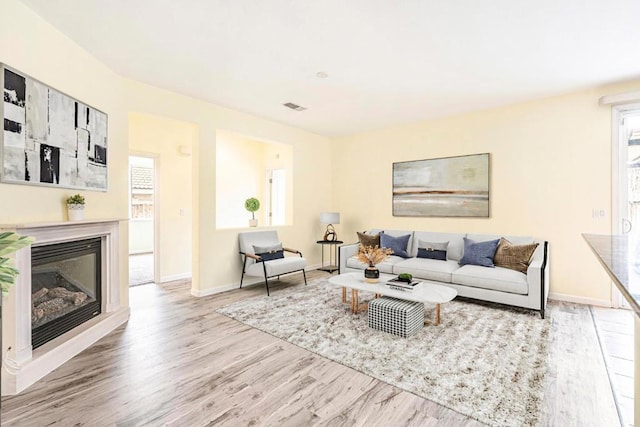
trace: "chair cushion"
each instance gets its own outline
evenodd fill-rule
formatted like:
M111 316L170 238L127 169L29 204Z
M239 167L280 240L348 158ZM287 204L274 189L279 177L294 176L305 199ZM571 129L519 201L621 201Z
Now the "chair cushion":
M289 256L284 258L267 261L264 261L264 265L266 269L267 275L269 277L280 275L303 269L306 267L306 259L298 256ZM263 263L256 263L246 267L245 273L246 275L253 276L264 277Z
M481 242L477 242L468 238L464 238L464 254L458 263L462 266L469 264L487 267L494 267L493 259L499 242L499 239Z
M380 272L384 273L393 274L393 265L400 262L404 261L406 259L393 255L391 255L383 262L376 265L376 267ZM351 268L364 270L369 265L359 261L356 256L354 256L348 259L347 258L346 266Z
M450 283L452 278L452 273L460 268L457 261L450 260L446 261L418 258L411 258L398 263L393 266L393 273L396 274L407 273L412 274L414 278L438 281Z
M499 291L517 294L528 294L527 276L517 271L500 267L489 268L473 265L465 265L452 273L452 283L462 285Z

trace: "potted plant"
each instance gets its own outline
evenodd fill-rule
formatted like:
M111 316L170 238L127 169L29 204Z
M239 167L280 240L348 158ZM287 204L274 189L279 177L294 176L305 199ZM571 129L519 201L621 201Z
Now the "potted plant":
M21 236L13 232L4 232L0 234L0 287L3 296L6 296L10 288L12 287L19 272L13 265L10 259L5 256L31 244L34 240L34 238L26 236Z
M66 199L68 217L70 221L83 220L84 216L85 198L80 194L76 194L71 196Z
M252 197L252 198L247 199L245 202L245 209L250 212L251 212L252 216L252 220L249 220L249 224L251 227L255 227L258 225L258 221L255 217L255 212L259 210L260 206L260 203L258 199Z
M380 263L387 259L389 255L393 254L393 250L386 248L381 248L378 246L366 246L360 245L359 250L356 256L359 261L369 265L364 271L365 282L374 284L378 282L380 273L376 266L376 264Z

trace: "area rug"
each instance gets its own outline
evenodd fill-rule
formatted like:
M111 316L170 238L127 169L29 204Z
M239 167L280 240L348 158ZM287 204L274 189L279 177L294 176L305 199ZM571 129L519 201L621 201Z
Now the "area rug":
M321 280L297 286L235 303L215 311L387 383L435 402L490 425L538 425L541 415L551 319L542 320L537 312L484 303L455 300L441 306L441 322L439 326L425 325L419 333L409 338L403 338L368 328L366 312L354 315L350 312L350 305L341 303L341 289ZM435 308L427 304L424 315L433 317ZM360 292L360 301L372 299L372 294Z

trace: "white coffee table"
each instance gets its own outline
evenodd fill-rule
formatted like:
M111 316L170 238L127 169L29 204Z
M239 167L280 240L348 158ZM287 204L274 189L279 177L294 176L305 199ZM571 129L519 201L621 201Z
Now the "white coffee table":
M392 289L384 284L397 276L386 274L380 274L380 278L378 283L372 284L365 282L364 276L364 272L351 272L333 276L328 280L330 284L337 286L342 287L342 301L346 303L347 288L352 289L351 308L353 313L357 314L359 310L358 291L366 291L374 293L377 297L381 295L411 301L436 304L436 313L435 324L439 326L440 320L440 304L446 303L454 299L457 295L457 290L442 285L427 281L424 281L419 284L411 291L406 292Z

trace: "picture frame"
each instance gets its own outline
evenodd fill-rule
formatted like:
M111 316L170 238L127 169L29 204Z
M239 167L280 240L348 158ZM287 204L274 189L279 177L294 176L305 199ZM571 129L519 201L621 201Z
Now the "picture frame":
M4 124L0 139L0 182L11 184L22 184L95 191L108 191L108 118L107 114L5 64L0 64L0 84L3 89L3 100L0 111Z
M490 214L490 153L477 154L401 162L393 163L393 216L422 217L475 217L488 218Z

